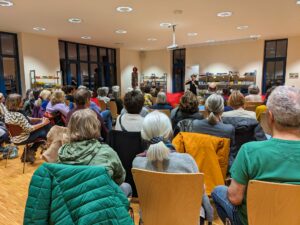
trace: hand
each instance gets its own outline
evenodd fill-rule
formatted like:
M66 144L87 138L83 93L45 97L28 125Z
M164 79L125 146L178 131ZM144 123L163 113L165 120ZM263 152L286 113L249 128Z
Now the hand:
M43 117L42 122L44 124L49 124L50 122L51 121L47 118Z

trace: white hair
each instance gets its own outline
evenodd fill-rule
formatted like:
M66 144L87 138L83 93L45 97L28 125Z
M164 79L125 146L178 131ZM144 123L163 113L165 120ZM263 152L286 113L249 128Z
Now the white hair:
M159 103L163 103L161 104L166 103L166 94L163 92L159 92L157 95L157 101L155 102Z
M128 87L126 91L126 93L133 91L133 88L132 87Z
M210 113L207 119L208 119L209 124L213 125L217 124L218 120L217 119L217 115L221 114L224 110L224 100L222 96L217 94L211 94L207 99L205 104L206 110Z
M119 92L120 91L120 87L118 86L112 86L112 91L115 92Z
M171 123L169 117L167 116L163 113L156 111L149 113L144 119L142 128L141 135L143 139L150 142L153 138L161 138L162 140L157 143L151 144L150 145L147 152L147 157L149 161L160 161L167 160L169 157L170 150L169 149L164 143L164 141L168 141L171 137L173 132Z
M275 122L283 127L292 128L300 128L300 89L294 87L286 86L280 86L276 88L275 88L269 97L267 103L267 107L269 111L271 111L274 117Z

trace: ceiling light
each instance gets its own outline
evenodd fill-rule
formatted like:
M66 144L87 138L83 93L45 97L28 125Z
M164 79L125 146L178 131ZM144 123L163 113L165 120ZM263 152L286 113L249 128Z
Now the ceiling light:
M300 5L300 0L297 0L296 3L298 5Z
M174 14L178 15L183 14L183 10L178 9L173 11L174 13Z
M261 35L250 35L250 38L257 39L261 37Z
M0 6L5 7L9 7L13 6L13 2L6 0L0 0Z
M78 18L70 18L67 20L71 23L77 23L77 24L82 22L82 19Z
M115 9L119 12L130 12L134 9L133 8L126 6L121 6L119 7L118 7Z
M45 31L47 29L43 27L34 27L33 30L38 31Z
M146 49L144 48L140 48L141 51L142 49L142 51Z
M116 30L115 33L120 34L126 34L128 32L126 30L118 29L120 30Z
M163 22L165 23L160 23L160 27L164 28L168 28L172 26L172 24L170 23Z
M81 39L90 40L92 38L89 36L82 36Z
M146 40L151 41L157 41L157 38L149 38Z
M241 26L238 26L237 29L240 30L244 30L249 28L249 26L245 25Z
M191 37L196 36L199 34L195 32L191 32L186 34Z
M206 43L210 43L217 42L215 40L207 40Z
M229 11L225 11L227 12L221 12L217 13L217 16L220 17L228 17L232 16L233 13Z

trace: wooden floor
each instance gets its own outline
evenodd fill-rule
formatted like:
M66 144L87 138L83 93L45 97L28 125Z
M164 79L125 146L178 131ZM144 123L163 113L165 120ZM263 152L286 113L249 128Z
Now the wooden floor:
M20 161L20 157L8 161L6 169L5 166L5 160L0 160L0 225L19 225L23 224L23 217L28 190L28 187L33 173L37 167L43 163L43 160L39 159L39 154L37 154L37 159L33 165L27 164L26 165L25 175L22 172L23 165ZM135 224L138 225L139 215L138 213L139 209L139 205L136 203L131 204L134 210L135 220ZM215 225L220 225L222 224L218 218L214 222ZM21 151L19 150L21 156Z

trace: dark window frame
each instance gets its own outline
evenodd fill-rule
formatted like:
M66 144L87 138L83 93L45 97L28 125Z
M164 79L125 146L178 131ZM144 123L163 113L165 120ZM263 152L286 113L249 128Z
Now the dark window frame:
M172 55L172 69L173 73L172 78L172 92L183 92L184 90L185 69L186 59L186 49L184 48L180 49L177 49L173 50ZM181 90L177 90L176 87L176 83L177 81L175 77L175 73L176 69L180 69L181 71L181 79L182 85ZM174 57L179 50L179 58ZM178 62L179 59L182 62Z

